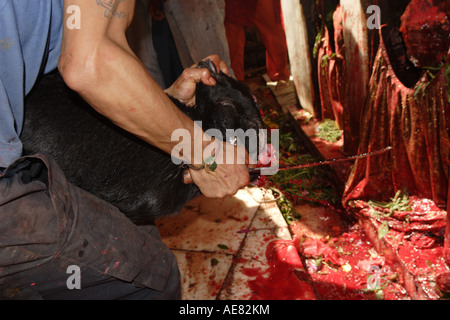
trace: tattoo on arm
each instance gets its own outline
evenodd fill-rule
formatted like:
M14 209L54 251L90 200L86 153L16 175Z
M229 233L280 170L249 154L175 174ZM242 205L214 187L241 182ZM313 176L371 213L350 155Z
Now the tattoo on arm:
M109 18L112 16L119 17L117 18L122 18L126 16L124 12L123 11L119 12L117 12L117 8L119 4L120 3L126 1L124 0L96 0L97 6L101 6L105 8L104 14L105 18Z

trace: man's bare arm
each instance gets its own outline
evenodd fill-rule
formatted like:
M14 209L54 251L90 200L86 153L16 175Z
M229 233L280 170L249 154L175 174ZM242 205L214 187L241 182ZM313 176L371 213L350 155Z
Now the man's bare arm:
M119 126L169 154L178 142L171 140L171 135L174 130L183 128L189 131L194 140L194 123L175 106L163 91L151 77L144 66L132 51L127 42L125 31L131 22L134 9L134 0L64 0L64 13L69 5L76 5L80 7L81 17L81 28L71 30L64 25L62 51L58 67L68 86L79 93L92 107ZM248 183L248 171L245 165L220 165L213 180L210 174L201 172L195 175L194 181L207 196L222 196L234 193ZM190 69L183 72L183 87L195 88L195 83L201 81L212 86L214 82L206 69ZM191 155L184 155L185 160L191 161ZM169 92L175 95L181 90L172 90ZM65 21L69 17L65 14ZM204 148L209 143L205 142Z
M75 4L81 7L81 28L72 30L65 27L64 31L61 59L58 67L67 84L79 94L100 113L104 115L119 126L161 149L166 152L170 153L175 143L170 140L172 130L179 128L193 129L193 123L174 106L168 98L151 77L130 48L125 37L125 31L131 21L135 3L131 0L113 0L109 1L91 0L65 0L65 6Z

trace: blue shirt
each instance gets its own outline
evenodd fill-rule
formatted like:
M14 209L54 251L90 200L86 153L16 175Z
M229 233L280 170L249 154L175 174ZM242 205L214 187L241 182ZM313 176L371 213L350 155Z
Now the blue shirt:
M22 144L18 138L22 129L24 112L24 97L29 93L40 74L49 72L55 69L61 52L63 0L0 0L0 167L6 167L22 155Z

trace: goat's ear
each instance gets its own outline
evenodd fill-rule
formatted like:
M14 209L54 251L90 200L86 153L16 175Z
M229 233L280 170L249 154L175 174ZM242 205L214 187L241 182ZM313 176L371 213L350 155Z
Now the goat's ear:
M217 69L213 62L209 59L205 59L204 61L200 61L197 66L197 68L207 68L210 72L213 77L216 78L218 74Z

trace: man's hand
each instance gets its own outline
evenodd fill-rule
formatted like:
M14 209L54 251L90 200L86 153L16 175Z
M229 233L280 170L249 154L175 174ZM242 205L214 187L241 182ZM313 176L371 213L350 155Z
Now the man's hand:
M178 79L168 88L165 91L167 94L189 106L195 106L195 92L197 83L201 82L209 86L213 86L216 84L216 80L213 78L208 69L204 68L197 68L197 64L195 64L189 68L185 69ZM202 60L210 59L214 63L217 69L227 74L229 72L225 62L217 55L212 55Z
M197 185L204 196L214 198L220 198L236 194L239 189L248 185L249 181L248 160L248 154L245 148L237 147L221 142L215 157L218 163L216 170L212 172L208 172L204 169L198 171L190 169L185 171L184 180L185 184L194 183ZM184 70L180 77L176 80L172 86L165 90L166 93L179 100L189 106L195 106L195 94L197 83L201 82L208 86L212 86L216 85L216 81L207 68L197 68L197 63L191 67ZM226 74L230 73L225 62L217 55L212 55L202 60L210 59L215 65L216 69ZM233 151L232 157L228 154Z
M184 183L194 183L197 185L204 196L212 198L222 198L227 196L231 196L237 193L239 189L248 185L250 178L248 168L248 154L245 148L233 146L224 142L220 142L218 152L215 157L218 164L216 170L213 172L208 172L204 169L198 171L190 169L185 172L184 179Z
M205 169L197 170L190 169L185 171L184 178L184 184L194 183L197 185L204 196L214 198L220 198L236 194L239 189L248 185L249 181L248 160L248 154L245 148L237 147L225 143L220 141L218 151L215 156L218 165L215 171L208 173ZM165 92L189 106L195 106L195 94L197 83L201 82L208 86L212 86L216 85L216 81L207 68L197 68L197 63L189 68L185 69L181 75L170 88L166 89ZM215 65L216 69L226 74L230 73L225 62L220 59L218 55L212 55L202 60L210 59Z

